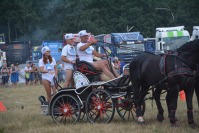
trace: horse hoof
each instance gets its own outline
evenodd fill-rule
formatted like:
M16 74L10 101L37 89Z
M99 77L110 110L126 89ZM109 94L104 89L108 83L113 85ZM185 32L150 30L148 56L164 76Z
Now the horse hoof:
M137 120L139 124L145 124L144 118L141 116L140 117L139 116Z
M195 123L191 123L193 124L189 124L191 128L195 129L197 126Z
M177 124L175 123L171 123L171 127L177 127Z
M157 115L157 119L160 123L161 122L164 120L164 116L159 114Z

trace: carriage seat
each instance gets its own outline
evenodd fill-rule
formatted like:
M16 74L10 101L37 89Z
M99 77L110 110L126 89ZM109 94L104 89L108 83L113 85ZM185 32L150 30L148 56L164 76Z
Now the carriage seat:
M81 72L83 74L90 80L99 76L96 76L102 74L102 71L96 70L96 68L90 63L86 61L79 61L77 65L77 71ZM100 78L96 79L94 80L100 80L98 79Z
M87 76L88 75L97 75L102 73L102 71L96 70L96 68L90 63L86 61L79 61L77 65L77 70L81 72L82 73Z

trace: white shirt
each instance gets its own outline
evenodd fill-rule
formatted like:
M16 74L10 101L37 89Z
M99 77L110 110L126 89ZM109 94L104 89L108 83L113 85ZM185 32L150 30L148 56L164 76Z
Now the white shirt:
M79 44L78 42L77 48L77 52L79 56L80 61L84 60L85 61L89 62L93 62L93 55L92 54L94 49L93 46L89 46L86 50L82 51L81 52L80 47L85 45L86 44L88 43L84 43L80 42Z
M33 69L30 67L28 69L27 65L24 70L26 71L31 70Z
M66 44L62 50L62 52L61 56L65 56L68 60L73 61L77 60L76 59L76 52L75 47L72 46L68 44L67 45ZM73 69L73 65L71 63L65 62L64 63L64 70L69 69Z
M56 64L56 62L54 58L52 58L52 63L50 63L44 64L43 59L43 58L39 60L39 65L38 63L39 67L44 67L44 70L55 71L54 67ZM53 78L55 74L46 73L42 73L42 79L45 79L51 82L52 80L53 82Z

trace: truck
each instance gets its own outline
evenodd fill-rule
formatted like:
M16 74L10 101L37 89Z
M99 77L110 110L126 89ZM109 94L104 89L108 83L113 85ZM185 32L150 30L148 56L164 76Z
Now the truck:
M32 49L32 60L34 61L38 60L42 58L41 48L43 47L40 46L33 46Z
M24 41L12 41L14 42L10 42L8 45L7 43L6 50L7 63L8 65L15 64L21 64L26 63L27 60L30 60L31 56L31 46L30 42Z
M5 53L6 49L5 41L4 34L0 34L0 68L2 66L3 62L3 60L7 59L6 58L6 51Z
M105 47L107 51L109 51L111 57L118 57L119 60L123 60L124 63L129 63L132 59L132 58L136 56L145 50L144 47L144 40L143 35L139 32L130 32L126 33L118 33L104 34L96 36L94 37L99 40L100 40L97 45L102 45L102 44L106 45ZM105 53L104 52L100 47L97 47L97 51L101 53ZM103 37L103 42L102 40Z
M64 42L62 41L64 40L49 40L51 41L47 40L49 41L43 41L42 46L42 47L47 46L50 48L51 52L51 56L54 57L56 61L62 60L61 59L61 51L63 47Z
M190 41L190 35L188 31L184 29L184 26L177 26L175 27L166 27L156 28L156 33L155 38L146 38L145 41L144 45L145 47L145 51L155 53L164 53L169 50L174 51L181 46L186 43Z

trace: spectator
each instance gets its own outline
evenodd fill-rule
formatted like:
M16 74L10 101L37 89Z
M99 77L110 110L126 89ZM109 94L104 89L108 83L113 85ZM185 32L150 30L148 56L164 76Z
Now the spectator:
M30 74L32 70L29 63L28 63L26 67L25 68L25 77L26 85L28 85L30 81Z
M57 62L58 76L58 81L60 84L63 80L62 71L62 66L61 61L59 61Z
M30 79L29 77L30 81L30 85L33 85L35 79L34 70L32 68L33 67L33 63L31 62L29 63L31 68L30 74Z
M13 86L16 86L17 85L18 77L17 70L15 66L13 65L15 64L11 64L10 70L11 78L11 82Z
M9 70L6 63L3 63L3 65L1 69L2 79L2 84L4 85L8 84L9 74Z
M19 73L20 69L18 67L18 62L15 66L16 72L17 77L16 75L17 78L17 84L19 81Z
M120 62L118 58L119 57L114 57L113 66L116 70L119 75L120 73Z
M120 64L120 74L123 74L123 67L127 64L124 63L123 59L121 59Z
M34 83L36 86L39 79L39 73L38 68L34 65L36 64L32 64L32 73L34 81Z

